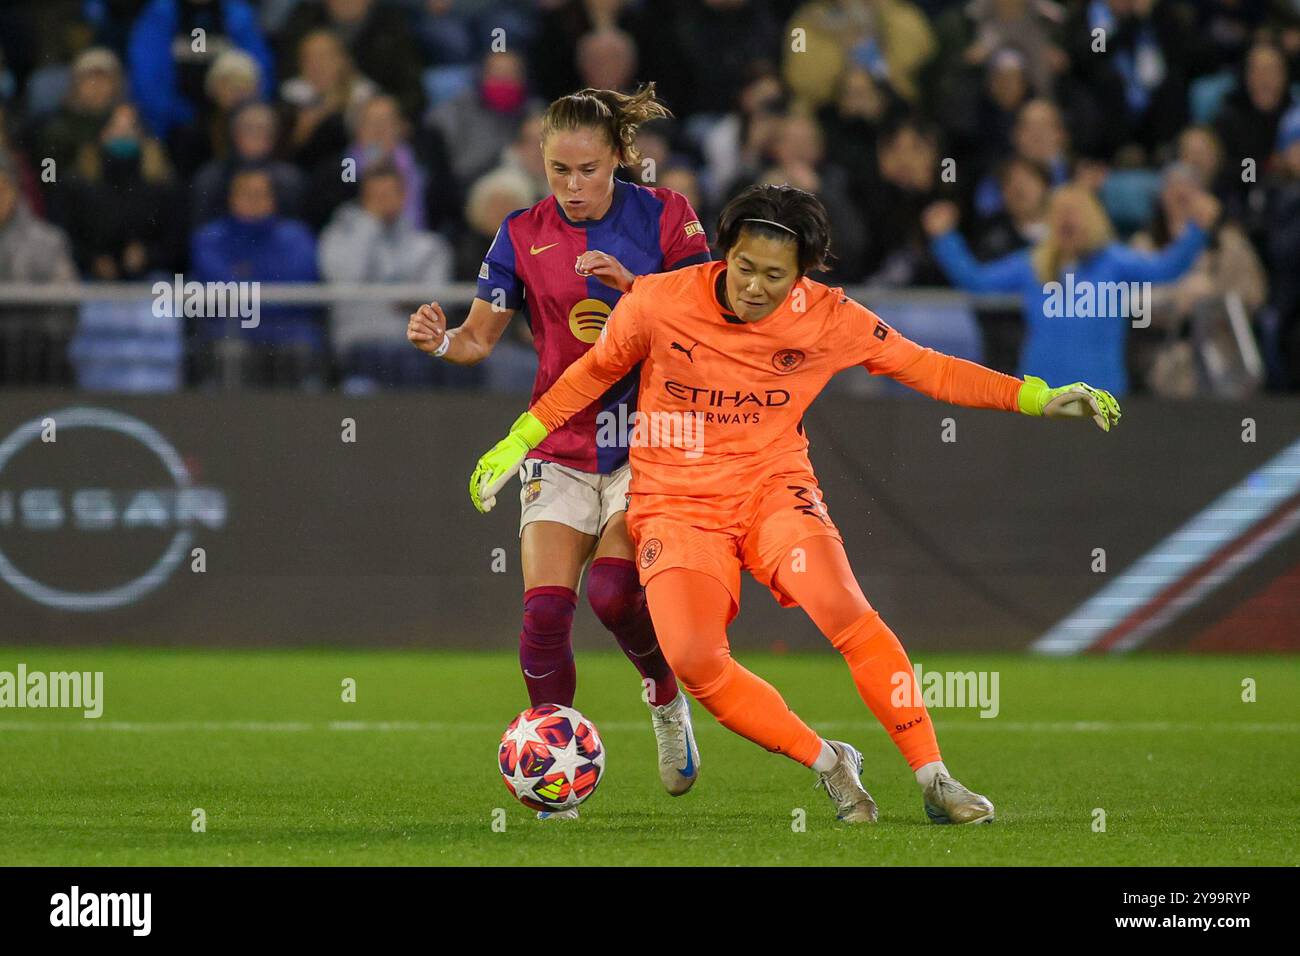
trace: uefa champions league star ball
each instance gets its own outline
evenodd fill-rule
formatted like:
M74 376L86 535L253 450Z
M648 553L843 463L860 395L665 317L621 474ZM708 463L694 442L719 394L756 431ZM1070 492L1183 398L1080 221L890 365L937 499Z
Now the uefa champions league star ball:
M531 809L542 811L555 811L576 807L594 792L603 774L605 763L605 750L594 724L573 708L552 704L542 704L525 709L508 726L502 736L498 754L498 763L505 785L520 802Z

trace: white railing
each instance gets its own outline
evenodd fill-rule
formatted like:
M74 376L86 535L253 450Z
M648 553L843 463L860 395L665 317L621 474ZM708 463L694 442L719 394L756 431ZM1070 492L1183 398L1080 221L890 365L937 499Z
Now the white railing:
M467 306L477 293L474 283L452 283L437 289L423 284L396 284L259 283L259 293L261 304L327 305L345 302L424 302L432 300L455 306ZM87 301L132 302L153 299L153 282L82 282L62 284L0 283L0 305L78 305ZM944 288L895 289L855 286L845 289L850 296L867 305L875 298L886 297L892 300L951 305L967 304L983 308L1019 308L1019 295L971 294Z

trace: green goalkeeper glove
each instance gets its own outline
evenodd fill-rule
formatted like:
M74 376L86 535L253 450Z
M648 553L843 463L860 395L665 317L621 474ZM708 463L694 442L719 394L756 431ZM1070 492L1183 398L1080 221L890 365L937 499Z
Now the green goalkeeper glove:
M542 422L530 413L525 411L513 424L507 437L501 441L479 459L471 478L469 487L471 500L478 511L486 513L494 506L496 494L507 483L531 450L549 434Z
M1019 391L1018 402L1020 411L1028 415L1061 418L1079 418L1090 417L1105 433L1121 419L1120 405L1109 392L1079 382L1056 388L1050 388L1043 379L1027 375Z

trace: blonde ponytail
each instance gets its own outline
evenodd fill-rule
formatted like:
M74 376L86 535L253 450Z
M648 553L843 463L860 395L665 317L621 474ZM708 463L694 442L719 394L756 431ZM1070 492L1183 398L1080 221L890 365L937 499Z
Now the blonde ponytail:
M560 98L551 103L543 117L542 126L543 142L552 132L591 128L600 129L616 152L619 165L634 166L641 158L635 144L638 128L649 120L671 117L671 112L656 98L654 82L648 82L629 95L613 90L587 88Z

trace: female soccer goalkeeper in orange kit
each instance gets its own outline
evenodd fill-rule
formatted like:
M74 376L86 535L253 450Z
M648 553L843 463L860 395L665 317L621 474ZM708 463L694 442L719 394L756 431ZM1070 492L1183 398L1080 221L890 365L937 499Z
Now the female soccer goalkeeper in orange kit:
M830 255L827 214L816 196L788 186L753 186L732 201L719 218L718 246L725 260L638 278L619 302L594 347L575 363L517 420L509 436L480 460L469 487L476 508L505 485L529 450L638 363L642 363L627 519L659 644L684 687L725 726L771 751L785 754L817 772L842 821L874 822L877 807L861 783L861 755L847 743L824 740L791 711L775 688L731 658L726 631L738 608L742 567L771 589L781 606L801 606L846 661L857 689L916 773L926 813L935 823L978 823L993 820L993 804L955 781L944 766L931 721L923 704L897 705L891 698L900 680L912 680L913 668L900 642L863 595L848 562L842 540L827 511L809 460L800 419L834 373L859 364L945 402L1053 417L1091 417L1105 431L1119 419L1119 406L1109 394L1080 383L1053 389L1031 376L1024 381L920 346L904 338L859 303L806 276Z

